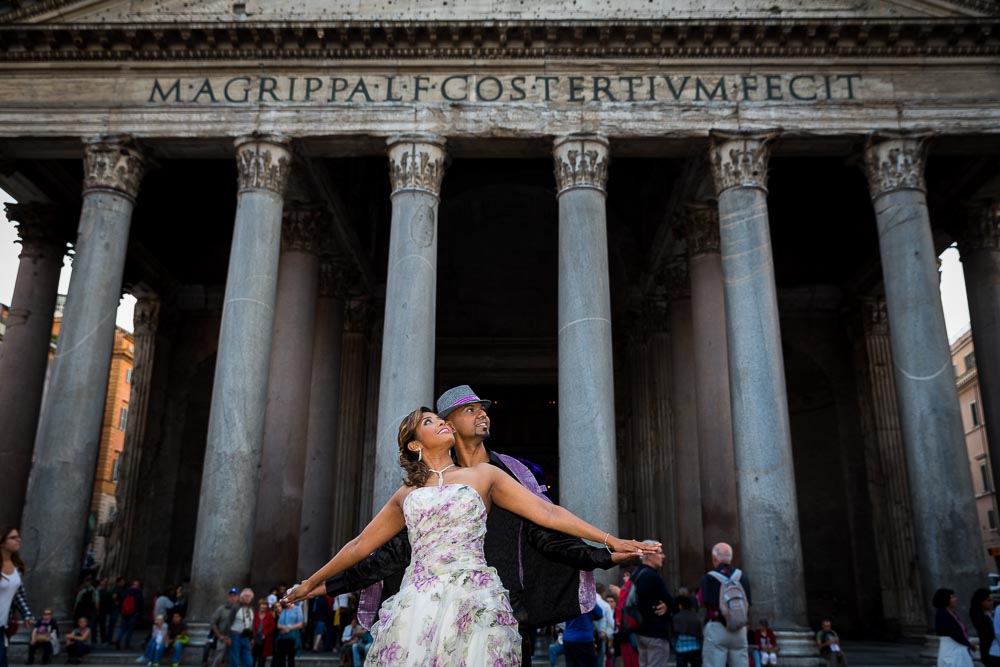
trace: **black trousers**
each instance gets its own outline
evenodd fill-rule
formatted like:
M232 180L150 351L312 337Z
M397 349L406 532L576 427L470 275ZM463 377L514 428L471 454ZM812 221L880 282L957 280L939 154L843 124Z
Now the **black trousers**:
M596 663L597 656L593 642L564 642L563 644L566 663L566 667L593 667Z
M275 641L274 655L271 667L295 667L295 639L292 637L279 637Z
M28 650L28 657L27 664L33 664L36 651L41 651L41 664L48 664L53 652L52 642L41 640L33 644L30 644Z

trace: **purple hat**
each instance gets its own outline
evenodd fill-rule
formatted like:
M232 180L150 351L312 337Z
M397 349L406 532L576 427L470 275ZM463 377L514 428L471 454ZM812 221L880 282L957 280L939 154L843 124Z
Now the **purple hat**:
M460 406L465 404L478 402L482 404L484 409L491 405L491 401L483 399L477 396L470 386L466 385L461 385L450 389L443 393L438 399L436 405L438 416L444 419L454 410Z

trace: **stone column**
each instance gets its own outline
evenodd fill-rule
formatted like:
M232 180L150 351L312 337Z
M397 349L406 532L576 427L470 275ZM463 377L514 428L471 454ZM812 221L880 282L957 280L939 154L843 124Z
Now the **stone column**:
M977 371L982 397L982 412L986 428L992 480L1000 480L1000 263L1000 200L992 200L973 207L970 211L959 244L966 283Z
M283 211L280 254L265 415L260 487L257 499L252 571L252 583L255 588L269 589L283 582L297 581L300 526L303 506L311 384L319 276L319 238L321 226L321 210L300 203L290 204Z
M421 405L433 407L433 390L436 320L437 220L440 187L445 167L445 139L426 135L405 135L389 139L389 163L392 188L392 213L385 304L384 340L379 390L373 509L376 513L399 487L402 474L398 464L399 453L396 436L402 418Z
M0 422L3 426L3 436L0 440L0 470L4 471L5 482L0 493L0 526L20 526L42 398L59 276L68 242L57 230L55 207L43 203L6 204L7 218L16 223L21 246L18 270L3 343L0 347L0 378L17 379L0 383Z
M612 336L608 261L605 187L608 173L609 154L607 138L599 135L579 134L558 138L554 144L555 175L559 208L558 354L559 466L561 504L600 529L616 533L618 521L616 463Z
M105 566L102 570L102 579L129 576L128 567L131 555L131 546L136 537L140 480L143 463L153 368L156 349L155 342L159 320L160 300L155 294L148 292L138 293L133 315L133 328L134 350L132 380L129 401L128 426L126 430L115 497L116 512L108 542L109 550Z
M769 618L773 627L784 629L804 627L806 620L805 588L786 389L768 216L766 183L768 135L728 135L712 133L710 156L718 200L722 265L724 279L732 414L739 516L753 519L741 522L741 560L753 580L755 614ZM787 651L782 652L787 665Z
M225 291L202 480L191 577L193 620L207 621L225 589L246 584L249 580L261 458L278 275L283 198L291 157L286 137L253 135L236 140L236 150L239 185L233 237Z
M57 617L64 618L71 612L83 554L85 536L108 383L117 308L119 302L132 213L143 172L143 158L126 137L101 137L85 142L83 200L72 276L45 400L37 432L34 455L22 525L26 561L32 564L27 589L34 607L50 606Z
M365 526L373 518L374 514L381 506L373 508L375 481L378 464L375 460L377 450L379 405L381 366L382 361L384 317L385 305L380 303L380 307L375 309L378 313L373 319L371 331L365 387L365 408L360 485L357 502L357 526ZM402 476L400 471L396 480L401 480Z
M627 336L625 371L628 383L625 395L629 400L624 412L628 415L625 432L625 446L631 450L632 455L629 464L633 467L634 491L636 513L633 530L642 539L657 537L667 544L667 537L656 532L660 504L654 480L656 475L654 449L653 398L651 394L651 381L645 327L641 311L632 314Z
M926 202L924 171L926 144L920 139L897 136L871 140L865 150L865 165L877 221L897 397L900 411L924 594L944 585L957 590L961 599L968 600L985 579L982 544L952 364L940 298L937 263Z
M734 547L737 559L741 556L739 549L739 525L737 508L736 475L731 412L725 308L725 294L720 249L718 207L713 203L692 203L685 210L691 289L691 308L693 329L694 381L697 402L698 444L700 464L701 506L704 546L703 553L710 553L711 547L718 542L728 542Z
M860 408L865 445L866 468L870 493L880 577L883 614L888 632L923 636L926 632L924 600L917 562L918 552L902 435L897 404L885 298L869 297L861 300L853 330Z
M327 256L322 259L320 274L319 297L316 303L315 330L312 357L313 366L309 399L308 432L301 518L299 533L298 582L307 577L328 561L331 555L331 537L336 504L335 493L343 477L336 463L343 447L337 438L341 418L340 405L342 339L344 326L344 295L347 288L348 266L344 260Z
M674 482L676 487L677 543L679 579L684 586L696 587L707 568L702 523L702 497L698 443L699 439L696 403L695 368L691 295L687 262L679 258L670 262L665 268L663 275L666 289L670 336L669 347L671 369L669 392L671 398L672 432L675 454Z
M344 313L345 326L342 334L338 426L334 465L331 540L332 551L336 551L357 534L359 528L357 509L363 471L375 462L368 460L362 461L366 404L368 363L368 346L366 334L371 307L365 300L351 303Z

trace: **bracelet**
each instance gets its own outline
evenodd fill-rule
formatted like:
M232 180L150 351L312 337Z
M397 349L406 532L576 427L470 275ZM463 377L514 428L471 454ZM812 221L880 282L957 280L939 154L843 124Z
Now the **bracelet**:
M614 553L611 549L608 544L608 540L611 533L607 532L606 533L603 544L606 549L609 553L609 554L613 554Z

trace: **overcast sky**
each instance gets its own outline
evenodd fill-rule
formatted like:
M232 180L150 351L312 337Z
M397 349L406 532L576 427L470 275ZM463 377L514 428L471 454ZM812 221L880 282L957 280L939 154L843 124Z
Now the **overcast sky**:
M949 339L953 342L969 325L969 314L965 291L964 277L958 251L952 246L941 255L942 264L941 293ZM19 246L15 244L16 232L13 224L7 221L5 215L0 222L0 303L10 305L17 273ZM132 316L135 300L130 296L124 296L118 311L117 324L129 331L133 331ZM59 289L60 293L65 294L68 288L71 272L70 262L67 257L61 275ZM4 203L14 201L0 189L0 202Z

